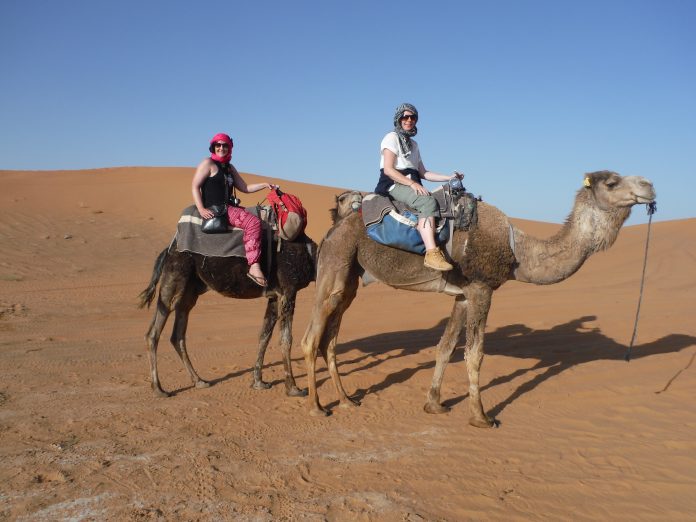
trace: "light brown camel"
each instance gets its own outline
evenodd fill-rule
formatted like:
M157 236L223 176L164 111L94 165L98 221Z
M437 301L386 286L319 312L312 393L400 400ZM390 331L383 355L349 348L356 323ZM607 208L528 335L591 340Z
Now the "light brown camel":
M356 295L359 277L366 271L382 282L394 287L419 291L444 291L457 295L451 315L437 347L436 366L424 410L429 413L442 413L449 410L440 403L440 390L444 372L462 332L466 328L465 356L469 380L470 424L479 427L492 427L496 422L484 413L479 390L479 373L483 355L484 332L493 291L509 280L541 284L555 284L574 274L591 254L609 248L614 242L633 205L652 202L656 194L651 182L641 177L623 177L609 170L585 174L584 187L578 191L573 209L560 231L547 240L533 238L511 224L506 216L496 208L483 202L478 204L478 224L468 232L454 231L452 257L455 269L443 274L424 267L421 256L381 245L367 238L360 216L350 216L338 222L327 234L319 254L315 300L310 322L302 340L308 375L308 406L310 414L321 415L329 414L318 401L316 382L316 356L321 352L340 398L340 407L346 407L360 404L345 393L336 364L335 347L342 316Z
M210 383L201 379L194 369L188 357L185 338L189 314L200 295L211 289L227 297L246 299L264 297L268 300L259 340L257 356L253 371L253 388L266 390L270 385L262 380L262 368L266 350L276 323L280 317L280 342L285 372L286 393L290 396L303 396L307 393L296 386L291 366L292 324L297 292L306 287L314 280L317 245L305 235L292 242L282 241L279 251L274 255L268 277L269 288L264 289L252 282L246 275L248 268L246 259L237 257L207 257L199 254L176 251L176 241L161 252L155 262L150 284L140 295L140 308L151 305L159 283L159 294L155 313L146 337L148 347L152 389L155 396L166 397L170 395L161 388L157 368L157 348L161 334L170 313L174 310L175 320L171 338L171 342L197 388L209 387ZM361 198L359 193L348 191L336 197L336 207L330 211L334 222L356 211L355 200Z

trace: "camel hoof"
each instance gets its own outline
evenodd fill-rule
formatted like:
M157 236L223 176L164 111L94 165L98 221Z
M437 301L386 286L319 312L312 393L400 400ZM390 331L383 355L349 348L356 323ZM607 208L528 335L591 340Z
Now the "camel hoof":
M475 427L480 428L487 428L498 427L499 423L496 420L485 417L486 418L471 417L469 420L469 424Z
M211 385L208 381L200 380L195 383L195 387L198 389L209 388Z
M153 394L155 398L166 398L171 396L171 394L159 388L160 389L153 389Z
M322 408L318 407L317 408L313 408L309 410L309 414L312 416L317 417L328 417L330 414L330 412Z
M439 414L448 413L451 409L451 408L438 403L431 403L429 402L424 405L424 412L431 414Z
M362 404L359 400L348 397L347 396L347 400L340 401L339 406L339 408L344 409L349 409L353 408L358 407Z
M262 390L269 389L271 388L271 384L261 380L259 380L253 382L252 387L253 389Z
M309 394L308 393L307 389L301 389L295 386L286 389L286 392L287 396L292 397L305 397Z

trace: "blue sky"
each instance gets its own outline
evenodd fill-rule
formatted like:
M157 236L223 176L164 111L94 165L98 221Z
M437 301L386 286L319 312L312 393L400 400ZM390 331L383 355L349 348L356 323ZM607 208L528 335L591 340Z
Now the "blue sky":
M696 217L696 39L696 2L685 0L596 0L406 1L269 1L208 3L151 0L87 1L1 0L0 5L0 169L78 169L123 166L194 166L207 154L207 142L215 132L228 132L236 140L233 161L240 171L324 185L372 190L378 177L380 139L391 127L394 108L404 100L415 104L420 114L418 140L426 168L439 172L464 171L467 188L514 217L562 223L586 172L605 169L651 178L659 192L656 221ZM647 222L643 207L635 209L630 224Z

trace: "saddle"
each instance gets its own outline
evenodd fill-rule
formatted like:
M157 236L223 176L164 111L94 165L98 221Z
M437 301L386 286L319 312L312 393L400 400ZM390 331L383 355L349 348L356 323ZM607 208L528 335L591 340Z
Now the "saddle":
M415 211L403 203L377 194L369 194L363 198L362 207L363 220L369 237L380 243L420 254L424 253L425 249L419 235L415 229L416 222ZM447 242L451 235L452 229L467 231L477 224L477 200L474 195L466 191L464 187L458 188L445 184L436 189L431 193L438 203L440 214L436 221L435 237L437 242L441 244Z
M209 234L202 231L201 227L203 220L194 204L193 205L183 210L177 225L176 242L178 251L195 253L210 257L245 257L245 252L243 240L243 232L242 228L229 227L227 232L216 234ZM260 218L262 229L262 240L264 252L270 252L272 248L275 226L275 220L270 206L245 207L246 211Z

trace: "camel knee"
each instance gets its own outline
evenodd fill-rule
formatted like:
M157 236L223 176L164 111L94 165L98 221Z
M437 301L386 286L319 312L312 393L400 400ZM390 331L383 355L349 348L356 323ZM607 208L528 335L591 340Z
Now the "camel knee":
M329 295L329 297L326 303L327 312L332 313L340 304L344 302L345 297L345 293L342 291L338 291L340 292L335 292Z
M306 333L301 342L301 348L304 356L306 360L312 360L316 358L317 351L318 347L318 336L312 333Z
M449 363L456 347L453 343L451 346L439 346L436 353L436 358L438 362L443 363Z

